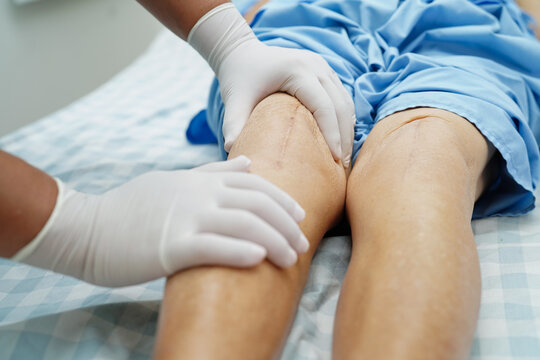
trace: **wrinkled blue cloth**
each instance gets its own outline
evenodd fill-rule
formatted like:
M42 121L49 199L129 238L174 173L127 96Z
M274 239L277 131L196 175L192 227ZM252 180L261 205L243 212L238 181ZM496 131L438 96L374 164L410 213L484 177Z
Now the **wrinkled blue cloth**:
M453 112L471 121L496 148L500 154L500 170L497 179L476 203L473 217L478 218L496 215L521 215L533 209L535 200L533 193L538 181L539 157L537 140L540 136L540 44L535 38L530 26L531 19L510 0L402 0L308 1L274 0L259 12L251 26L259 39L269 45L310 50L323 56L337 73L354 100L357 120L355 128L354 158L374 125L381 119L395 112L414 107L435 107ZM207 120L223 151L222 127L224 108L216 81L210 92Z

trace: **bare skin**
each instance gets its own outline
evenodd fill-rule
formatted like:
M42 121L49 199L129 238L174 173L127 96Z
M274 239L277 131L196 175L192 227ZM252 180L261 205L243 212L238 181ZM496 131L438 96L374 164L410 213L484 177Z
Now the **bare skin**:
M56 204L57 192L55 180L42 171L32 166L21 159L0 150L0 200L0 257L10 257L30 242L36 236L46 223Z
M474 203L492 176L491 166L486 168L494 150L472 124L457 115L437 109L420 108L405 111L389 116L376 125L361 150L348 182L347 199L347 211L352 230L353 252L339 301L334 330L334 359L358 359L360 354L367 359L466 359L469 354L477 319L481 290L479 263L470 222Z
M536 28L534 29L536 33L537 38L540 40L540 1L536 0L518 0L516 1L521 8L527 12L535 19L536 23Z
M179 1L175 0L138 0L138 2L150 12L162 23L174 33L182 39L186 40L190 31L199 19L210 10L222 4L231 2L226 0L183 0Z
M257 13L264 5L270 1L271 0L262 0L253 5L245 15L244 18L245 18L247 22L251 22Z

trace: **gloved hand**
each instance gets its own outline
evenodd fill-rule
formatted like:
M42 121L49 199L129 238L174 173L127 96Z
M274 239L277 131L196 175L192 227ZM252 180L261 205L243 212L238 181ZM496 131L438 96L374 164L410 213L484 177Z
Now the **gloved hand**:
M295 97L312 112L327 143L335 159L341 159L345 167L350 165L354 133L355 114L353 101L336 74L321 56L305 50L291 49L267 46L258 40L249 26L232 4L226 3L213 9L199 20L189 33L188 42L206 59L218 78L222 97L225 105L225 116L223 126L223 133L225 140L225 150L229 151L254 108L265 97L276 92L286 92Z
M307 251L309 244L296 223L306 215L301 207L288 195L259 176L247 173L251 161L243 156L227 162L214 163L191 170L147 173L102 195L88 195L69 189L58 180L59 191L56 205L48 222L35 239L14 256L14 260L69 275L101 286L124 286L152 280L192 266L208 264L248 267L256 265L266 257L277 265L283 267L292 266L297 260L297 254Z

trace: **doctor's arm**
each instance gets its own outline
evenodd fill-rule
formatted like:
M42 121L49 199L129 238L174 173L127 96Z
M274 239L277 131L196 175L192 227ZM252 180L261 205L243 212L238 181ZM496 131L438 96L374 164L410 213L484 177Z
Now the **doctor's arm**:
M57 195L57 187L55 181L45 173L29 165L20 159L0 150L0 257L10 257L25 246L36 236L46 223L55 206Z
M184 40L186 40L190 31L200 18L214 8L220 5L231 2L226 0L190 0L139 0L137 1L150 12L175 34Z
M206 265L218 265L238 267L252 267L267 258L279 267L287 267L296 263L298 253L306 252L309 245L297 223L303 219L303 210L292 198L275 186L258 176L249 174L250 160L245 157L238 157L230 161L208 164L191 170L157 171L146 173L101 195L85 194L71 189L59 180L51 177L20 159L0 150L0 256L71 276L102 286L125 286L153 280L193 266Z

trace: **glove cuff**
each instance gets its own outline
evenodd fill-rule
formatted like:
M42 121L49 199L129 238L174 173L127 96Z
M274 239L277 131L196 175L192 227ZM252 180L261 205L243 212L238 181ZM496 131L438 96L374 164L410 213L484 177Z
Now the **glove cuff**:
M30 256L36 249L48 232L57 217L63 202L65 192L66 192L65 186L62 181L57 178L54 178L58 188L56 201L55 206L45 225L33 240L15 254L10 260L18 262L22 262Z
M207 61L212 69L219 78L219 69L221 64L228 55L241 44L247 41L257 39L250 27L242 16L232 3L226 3L216 7L200 18L190 32L187 39L188 43Z

